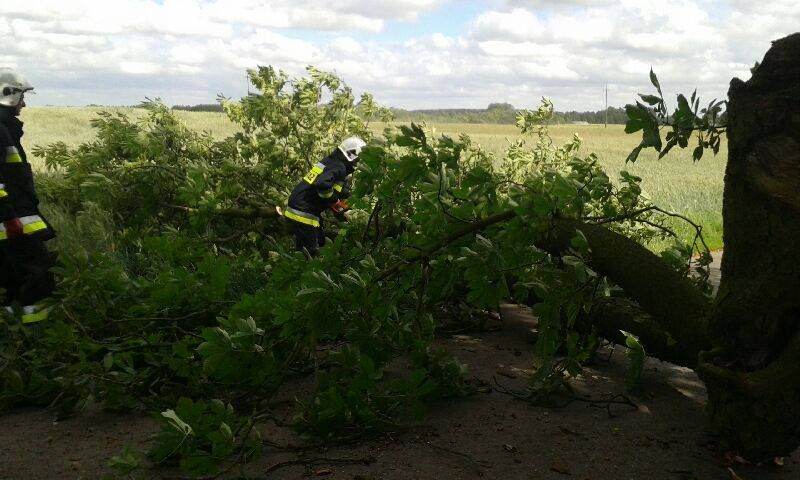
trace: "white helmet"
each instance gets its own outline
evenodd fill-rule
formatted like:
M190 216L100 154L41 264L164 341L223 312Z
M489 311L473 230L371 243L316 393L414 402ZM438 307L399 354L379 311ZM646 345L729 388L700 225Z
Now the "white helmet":
M338 148L344 155L349 162L353 162L357 161L362 148L366 146L366 142L359 137L354 136L346 139L340 144Z
M0 105L10 107L14 107L18 106L25 92L35 89L21 74L9 68L0 68Z

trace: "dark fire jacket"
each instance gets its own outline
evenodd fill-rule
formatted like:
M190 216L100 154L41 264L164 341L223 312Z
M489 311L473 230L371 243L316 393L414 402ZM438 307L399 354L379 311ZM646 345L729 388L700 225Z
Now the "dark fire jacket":
M346 182L347 177L353 172L354 168L344 157L344 155L337 149L332 153L316 164L312 168L294 188L288 200L288 206L284 212L284 216L292 220L315 227L320 227L320 214L339 200L349 197L349 188Z
M0 108L0 156L0 242L7 241L5 226L1 223L11 219L19 218L23 225L23 231L26 236L34 237L46 240L55 237L55 232L39 211L39 200L36 194L31 166L27 161L27 156L21 144L21 139L23 135L23 123L4 108Z

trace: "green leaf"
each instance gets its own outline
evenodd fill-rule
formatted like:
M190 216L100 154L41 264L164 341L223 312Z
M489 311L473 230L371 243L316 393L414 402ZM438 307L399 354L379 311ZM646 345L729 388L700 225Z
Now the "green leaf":
M661 87L658 79L652 68L651 68L649 76L650 76L650 80L653 85L654 86L655 86L661 96Z
M625 132L630 134L642 129L649 123L649 115L646 110L638 105L629 105L631 104L625 106L625 108L628 119L626 123Z
M302 289L297 292L296 297L301 297L310 295L314 295L326 292L327 290L323 288L315 287L311 287L313 288L306 288Z
M181 470L193 475L211 475L217 471L217 467L214 459L206 455L194 455L192 456L186 456L181 459L180 464Z
M587 253L589 250L589 243L585 235L580 230L576 230L576 234L571 240L571 246L583 254Z
M672 137L674 138L669 139L667 143L663 149L661 151L658 158L660 159L667 155L670 150L678 143L678 139L676 137Z
M628 372L626 380L626 385L629 390L635 390L640 384L642 375L644 368L644 363L646 356L644 347L640 342L638 337L621 329L620 331L626 337L626 345L629 349L626 353L629 363Z
M645 147L652 147L659 151L661 150L662 146L662 141L660 135L660 131L657 125L653 124L646 126L643 132L643 138L641 144Z
M682 94L678 94L677 98L678 104L678 112L688 115L692 115L692 110L690 105L686 97Z
M223 422L221 422L220 427L220 432L224 437L225 438L230 441L233 441L233 434L231 429L227 423Z
M487 249L490 250L494 249L494 245L493 244L490 240L479 234L476 234L475 237L477 243Z
M641 97L643 101L652 106L660 104L663 101L661 97L654 95L646 95L640 94L639 96Z
M120 475L128 475L141 467L141 462L138 453L129 446L125 445L122 452L120 455L112 456L107 463L107 466Z
M113 366L114 362L114 357L112 352L109 352L104 356L103 361L103 366L106 371L110 371Z
M702 158L704 151L704 149L702 145L698 145L693 151L692 156L693 160L696 161L700 160Z
M187 436L193 434L193 430L191 426L180 418L174 410L169 409L161 413L162 416L167 419L170 426L179 432Z
M643 147L640 145L636 147L631 151L631 152L626 158L625 162L628 163L634 163L637 159Z

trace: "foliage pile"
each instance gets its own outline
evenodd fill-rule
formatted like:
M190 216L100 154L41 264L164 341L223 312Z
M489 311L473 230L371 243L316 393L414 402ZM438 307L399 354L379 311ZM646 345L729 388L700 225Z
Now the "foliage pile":
M149 115L137 124L122 115L104 114L94 121L98 139L72 150L58 143L34 150L55 172L39 186L51 210L68 221L59 240L59 290L50 322L31 328L7 317L0 324L0 406L49 405L65 415L93 401L113 410L142 409L159 412L164 426L148 456L156 464L178 462L186 472L201 475L217 473L227 462L250 460L261 451L257 424L270 416L270 399L291 376L315 373L316 392L297 406L296 428L320 438L342 438L392 428L423 413L425 404L436 398L470 393L464 367L455 358L431 346L438 327L455 311L494 311L502 301L533 305L541 323L535 351L538 371L531 388L538 394L558 389L598 347L597 331L587 319L594 301L618 290L588 265L588 241L576 230L569 250L555 254L534 246L555 218L572 218L602 224L641 242L670 235L663 215L642 197L638 178L623 171L617 188L592 154L582 156L580 138L555 146L544 125L554 112L547 100L538 110L520 112L518 126L529 138L512 144L503 160L488 154L466 136L433 138L419 125L386 130L382 139L372 139L364 118L387 118L368 94L356 102L349 88L333 75L310 68L306 78L292 79L270 67L249 72L260 93L235 102L221 100L227 114L242 130L221 142L185 128L163 104L147 103ZM275 207L283 204L295 181L343 138L354 133L370 139L354 181L351 220L329 229L333 238L315 259L294 251ZM408 355L410 369L403 375L387 373L387 366L399 355ZM667 253L683 269L692 247L680 246ZM112 463L123 472L140 464L128 451Z

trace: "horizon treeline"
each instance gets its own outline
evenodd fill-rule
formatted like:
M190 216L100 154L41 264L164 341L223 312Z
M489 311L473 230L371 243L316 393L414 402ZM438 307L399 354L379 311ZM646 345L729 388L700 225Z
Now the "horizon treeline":
M400 122L411 121L426 121L434 123L504 124L514 124L519 110L509 103L491 103L484 109L430 109L408 110L396 108L389 108L394 114L395 120ZM577 111L555 112L552 119L549 123L558 124L582 123L597 124L603 124L606 120L606 110L597 111ZM220 104L199 104L197 105L174 105L173 110L208 112L223 112ZM627 118L624 108L609 107L607 119L608 124L626 124Z

